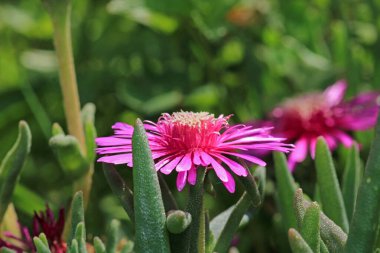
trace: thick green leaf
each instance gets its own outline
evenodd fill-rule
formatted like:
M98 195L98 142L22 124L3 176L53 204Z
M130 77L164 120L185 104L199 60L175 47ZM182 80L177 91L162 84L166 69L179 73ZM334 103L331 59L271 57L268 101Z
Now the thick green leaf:
M132 241L128 241L124 246L121 251L121 253L132 253L134 248L134 243Z
M278 196L279 206L283 219L286 231L291 228L297 227L297 221L293 209L293 199L296 189L296 185L288 167L287 164L286 158L284 154L280 152L274 152L275 172L276 179L277 183L277 192Z
M301 234L314 253L319 253L320 251L320 209L317 203L313 202L306 210L303 218L301 230Z
M304 205L304 199L303 192L301 188L298 188L295 193L294 198L294 202L293 202L296 218L298 226L298 228L300 231L303 223L303 219L306 211L306 209Z
M348 219L351 220L353 213L355 205L357 193L359 186L361 178L361 164L359 152L359 149L357 145L353 145L350 149L348 154L345 168L343 176L342 188L342 192L347 213Z
M78 243L79 242L75 239L73 239L71 243L70 252L68 253L81 253L83 252L79 252Z
M192 217L191 219L191 214L180 210L173 210L168 213L166 221L166 225L169 232L172 233L177 234L181 233L187 229L191 223Z
M48 245L45 244L40 238L36 237L34 237L33 240L35 246L37 250L37 253L51 253L51 252Z
M29 127L25 121L20 121L19 126L19 132L18 137L14 145L8 152L2 162L0 168L0 224L3 217L11 200L13 192L18 181L19 176L31 147L31 133Z
M262 200L261 199L260 191L259 190L255 180L248 170L248 176L244 177L238 177L239 181L241 182L245 189L251 199L253 206L256 207L260 205Z
M379 223L380 197L380 121L380 117L378 117L375 136L366 165L365 172L358 191L355 209L351 223L350 231L348 235L347 245L344 252L351 253L371 252L374 247L376 232Z
M348 231L348 222L346 213L342 194L337 177L334 165L328 146L323 137L319 137L317 141L316 148L316 157L315 157L317 176L317 184L318 184L324 213L346 232Z
M135 216L134 218L134 213L133 194L127 184L124 180L120 175L112 164L103 163L103 171L107 181L114 194L119 198L123 207L127 213L132 222L134 222Z
M142 122L138 119L136 122L132 138L133 156L134 207L135 213L136 237L136 251L146 253L153 252L158 253L160 252L165 253L170 252L170 248L166 226L166 218L158 179L144 127Z
M95 139L97 135L96 129L94 125L96 108L94 104L92 103L87 103L82 109L81 114L82 118L85 137L87 150L87 154L86 155L88 163L91 164L94 162L96 155L95 150L96 146Z
M94 239L94 243L95 253L107 253L106 250L106 249L104 244L99 237L95 237Z
M67 242L71 242L75 237L77 228L80 223L84 224L83 225L82 230L83 228L83 234L86 234L85 230L84 221L85 223L84 216L83 197L83 193L80 191L74 195L71 206L71 231L70 236ZM70 244L69 243L68 247L70 248Z
M120 238L120 221L116 220L112 220L110 226L108 230L107 237L107 241L106 245L107 253L116 253L117 248Z
M291 228L290 230L289 228L288 234L289 242L293 253L313 253L312 249L310 247L307 243L302 237L295 229Z
M234 235L240 224L245 213L249 207L252 203L251 198L247 193L243 193L242 197L239 200L232 208L230 214L224 213L229 216L226 217L226 222L219 234L214 234L216 242L214 249L215 252L223 253L228 251L229 248ZM212 231L216 231L215 227L216 226L214 219L211 223L211 227ZM213 223L214 220L214 225Z
M63 135L59 134L54 136L49 140L49 144L53 150L57 158L60 165L68 178L76 179L82 176L87 172L89 168L89 164L86 158L82 153L80 145L78 141L74 136L68 135Z

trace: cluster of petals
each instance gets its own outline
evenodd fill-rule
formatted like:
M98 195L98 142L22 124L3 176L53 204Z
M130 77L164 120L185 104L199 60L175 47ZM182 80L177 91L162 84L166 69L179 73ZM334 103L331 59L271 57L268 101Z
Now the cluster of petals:
M238 176L247 176L249 171L240 163L232 158L239 159L262 166L267 165L264 161L247 152L255 150L274 150L284 152L290 151L293 146L283 142L284 138L277 138L270 135L271 128L253 128L252 126L240 125L229 126L228 121L231 116L222 116L217 117L206 112L195 113L182 111L171 114L163 113L156 123L149 121L144 121L144 127L146 131L156 170L168 175L174 171L178 172L176 182L178 190L181 191L187 183L194 185L196 181L197 168L201 166L213 170L229 192L235 192L235 182L231 174L231 171ZM109 137L100 137L96 139L97 151L102 157L98 159L98 162L117 164L125 164L132 168L132 141L133 127L125 123L119 123L113 124L114 135Z
M3 232L3 239L0 238L0 248L6 248L11 249L18 253L29 252L33 253L37 252L32 239L34 236L38 236L42 233L44 233L48 242L50 249L52 253L65 253L67 249L66 243L64 242L62 238L64 227L65 220L64 219L64 209L60 209L58 218L55 221L54 215L51 209L47 206L45 212L35 213L33 219L33 232L31 236L28 228L23 226L20 223L20 230L21 238L8 231Z
M349 101L344 101L344 97L347 86L345 80L339 80L324 91L306 94L286 100L283 104L274 109L271 113L271 120L264 125L274 126L276 135L286 138L287 141L295 144L295 148L289 156L289 166L293 170L297 163L303 162L309 152L313 159L315 155L316 140L319 136L323 136L331 150L334 150L340 143L347 147L354 145L354 140L349 134L350 131L364 130L371 128L375 125L379 109L379 93L375 92L371 92L361 93Z

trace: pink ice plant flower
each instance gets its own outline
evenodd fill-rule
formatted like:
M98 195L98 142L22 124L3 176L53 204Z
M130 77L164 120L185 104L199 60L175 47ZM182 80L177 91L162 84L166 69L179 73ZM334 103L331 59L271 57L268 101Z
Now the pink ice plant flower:
M339 80L324 91L306 94L286 100L283 104L273 110L271 114L271 120L268 125L274 126L276 135L286 138L291 143L295 143L295 149L290 153L288 161L290 169L294 170L296 164L304 161L309 151L313 160L315 155L316 141L319 136L323 136L329 146L330 150L334 150L340 143L347 147L354 145L354 141L347 131L367 130L375 125L379 109L379 93L375 92L368 92L360 94L349 101L343 101L347 85L345 80Z
M206 112L197 113L181 111L171 114L163 113L156 123L147 120L144 123L156 170L164 174L171 174L175 169L177 173L176 185L180 192L187 182L193 186L196 182L196 171L200 166L205 167L209 170L213 170L231 194L235 191L235 182L230 172L243 177L248 175L247 169L231 157L235 157L261 166L267 165L264 161L244 151L261 150L274 150L284 152L290 151L294 145L284 143L285 138L279 138L269 135L271 128L253 128L252 126L240 125L229 126L228 121L231 116L215 116ZM118 122L112 126L115 132L113 136L96 138L97 147L97 153L103 156L97 162L116 164L125 164L132 168L132 142L133 126Z

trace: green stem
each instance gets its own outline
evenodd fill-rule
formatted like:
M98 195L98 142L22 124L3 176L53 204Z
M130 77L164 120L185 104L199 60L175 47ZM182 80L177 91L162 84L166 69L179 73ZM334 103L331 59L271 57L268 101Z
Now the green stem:
M85 141L80 111L80 103L77 85L72 47L71 30L71 0L58 1L45 0L52 19L54 31L53 39L58 60L59 74L61 89L63 96L64 107L67 123L68 130L69 134L77 138L80 144L83 153L86 153Z
M201 168L198 168L196 185L190 187L189 201L187 211L191 214L192 218L192 222L189 228L188 233L187 239L188 247L190 253L198 253L199 245L199 234L201 222L201 215L204 215L203 211L203 193L204 189L203 189L205 174L205 169Z

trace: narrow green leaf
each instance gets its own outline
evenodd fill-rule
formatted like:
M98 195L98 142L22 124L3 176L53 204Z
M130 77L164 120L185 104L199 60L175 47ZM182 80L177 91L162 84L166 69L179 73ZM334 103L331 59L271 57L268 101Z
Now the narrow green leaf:
M81 113L82 117L84 131L87 150L87 155L86 153L88 163L91 164L94 162L96 155L95 151L96 147L95 139L97 135L96 129L94 125L96 108L94 104L92 103L87 103L82 109Z
M78 245L78 249L79 253L87 253L87 251L86 242L84 238L82 238L79 243Z
M245 177L238 177L239 181L241 182L245 189L251 199L253 206L256 207L260 205L262 200L261 199L260 191L259 190L255 180L248 170L248 175Z
M71 206L71 231L69 239L67 242L70 242L75 238L77 227L81 222L85 223L84 216L83 197L83 193L80 191L74 195ZM84 231L83 232L85 235L85 227L83 226ZM70 243L68 246L69 246L70 249Z
M124 209L127 213L132 222L134 222L135 216L134 218L134 213L133 194L127 184L124 180L120 175L112 164L103 163L103 171L107 181L110 187L113 192L119 199Z
M61 135L65 135L65 133L62 128L58 123L54 123L52 126L52 136Z
M316 150L316 157L315 157L317 176L317 185L318 183L324 213L346 232L348 231L348 222L345 208L342 194L337 177L334 165L329 148L322 136L317 139Z
M317 203L313 202L306 210L306 211L303 218L301 230L301 234L302 236L308 244L314 253L319 253L320 251L320 209Z
M69 135L63 135L59 134L52 137L49 141L50 146L53 150L56 157L60 165L68 178L72 179L76 179L82 176L87 172L89 168L89 164L86 158L83 154L79 143L77 139L73 136Z
M303 219L306 211L306 209L304 205L304 199L303 192L301 188L298 188L295 193L294 198L294 208L297 222L298 226L298 228L300 231L303 223Z
M153 252L158 253L160 252L165 253L170 252L170 248L166 226L166 218L157 175L143 124L139 119L136 122L132 138L133 156L134 207L135 213L136 237L136 251L146 253Z
M165 211L168 212L171 210L177 210L178 208L178 206L174 197L166 182L161 173L158 174L158 175L160 187L161 189L163 201L164 203Z
M42 232L39 236L39 238L45 245L45 246L49 247L49 245L46 235L43 233Z
M297 221L293 209L293 198L295 193L296 187L294 180L287 165L286 157L283 153L279 152L274 152L275 173L277 184L277 190L279 205L286 231L291 228L297 227Z
M95 253L107 253L106 250L106 248L104 244L99 237L95 237L94 239L94 243Z
M132 253L134 248L134 243L132 241L128 241L124 246L121 251L121 253Z
M359 149L357 145L353 145L350 149L348 154L345 168L343 176L342 190L345 206L347 213L348 219L351 220L353 213L355 205L357 193L359 185L361 178L361 164L359 152Z
M79 242L75 239L73 239L71 243L70 252L71 253L81 253L83 252L79 252L78 243Z
M79 222L77 226L75 232L75 239L79 242L83 239L85 239L86 238L84 222Z
M241 197L238 202L234 205L228 218L219 235L218 234L214 235L216 242L214 249L215 252L223 253L228 251L229 248L234 235L237 230L242 219L249 206L252 204L250 196L245 192ZM215 231L214 224L210 224L212 230Z
M114 219L113 221L112 219L110 226L108 230L107 237L107 241L106 245L107 253L116 253L117 248L119 240L120 240L120 221Z
M192 218L190 213L179 210L173 210L169 212L167 216L166 223L167 228L170 233L178 234L183 232L184 231L190 226Z
M320 252L323 253L329 253L329 251L326 245L323 241L324 240L320 240Z
M345 253L371 252L373 250L377 228L379 223L380 197L380 121L380 117L378 117L375 133L375 138L373 141L366 165L365 172L358 191L355 209L351 223L350 231L348 237L347 244L345 249Z
M36 237L34 237L33 240L35 246L37 250L37 253L51 253L51 252L48 246L46 245L45 244L40 238Z
M20 173L24 165L27 156L30 151L31 145L31 133L28 124L24 121L20 121L19 126L19 130L18 137L14 145L8 152L2 162L0 166L0 224L11 200L13 192L18 181Z
M338 226L331 220L322 212L320 212L320 235L328 249L330 253L337 252L342 252L346 242L347 236L339 226ZM294 206L297 218L300 223L301 228L302 224L306 209L311 206L311 202L305 199L302 192L302 189L298 188L296 192L294 199ZM323 253L324 248L322 244L321 249Z
M295 229L291 228L290 230L289 228L288 234L289 242L293 253L313 253L312 249L310 247L307 243L302 237Z

